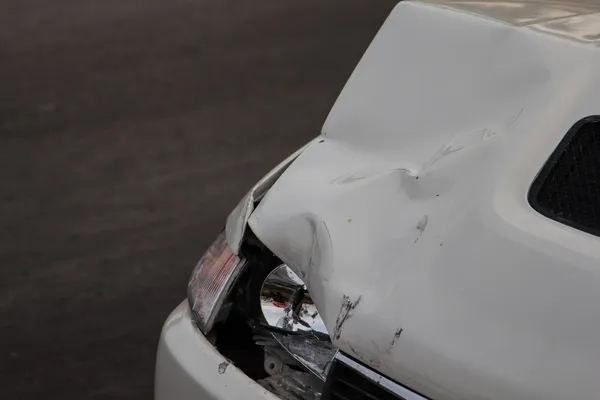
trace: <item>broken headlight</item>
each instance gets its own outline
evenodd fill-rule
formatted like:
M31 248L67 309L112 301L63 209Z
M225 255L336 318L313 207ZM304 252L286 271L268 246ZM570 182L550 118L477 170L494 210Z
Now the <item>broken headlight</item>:
M265 327L255 338L256 342L265 349L265 370L270 376L258 382L267 389L285 399L318 399L330 365L337 350L332 344L324 323L303 281L287 265L283 264L271 271L262 284L260 296L260 304Z
M337 350L332 344L326 328L305 284L287 265L283 264L263 246L255 241L245 243L246 256L236 255L228 248L225 235L221 234L208 249L195 267L188 284L188 299L194 320L204 335L211 334L217 349L264 387L284 400L319 400L328 370ZM223 322L220 328L214 328L217 322ZM251 347L263 349L257 354Z
M329 337L326 327L318 312L304 283L293 270L284 264L272 270L265 280L262 286L260 295L261 309L264 317L268 325L291 332L303 331L312 333L317 336Z

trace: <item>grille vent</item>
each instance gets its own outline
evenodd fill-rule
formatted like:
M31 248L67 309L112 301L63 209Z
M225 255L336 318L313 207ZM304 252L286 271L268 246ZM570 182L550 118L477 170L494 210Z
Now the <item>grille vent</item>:
M397 396L381 386L339 361L334 361L329 372L323 395L320 400L406 400Z
M567 134L548 161L533 184L529 194L529 200L532 207L545 216L575 228L595 235L600 236L600 116L586 118L576 124Z

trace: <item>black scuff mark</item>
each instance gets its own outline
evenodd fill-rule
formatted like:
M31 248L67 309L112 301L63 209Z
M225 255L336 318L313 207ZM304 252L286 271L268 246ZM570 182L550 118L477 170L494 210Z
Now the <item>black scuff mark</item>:
M361 358L361 357L360 353L353 348L349 343L346 343L347 346L354 355L360 358Z
M227 361L223 361L225 362L220 363L218 367L218 371L219 375L221 375L225 373L227 369L230 364L231 363Z
M392 345L392 347L395 343L400 337L403 331L402 327L395 332L394 337L391 343Z
M417 243L417 242L420 238L425 230L426 227L428 223L428 215L424 215L419 221L416 226L416 237L413 243Z
M403 328L400 328L395 331L395 332L391 342L387 350L387 354L391 354L392 349L398 340L400 338L403 331Z
M333 338L337 340L341 337L343 327L347 320L353 316L353 312L360 302L362 296L358 296L356 300L352 301L349 296L344 295L342 301L342 305L338 314L335 325L334 330Z
M366 355L361 352L357 351L352 345L346 342L345 343L345 344L355 357L365 362L375 368L377 368L381 365L379 360L375 358L371 357L367 357Z

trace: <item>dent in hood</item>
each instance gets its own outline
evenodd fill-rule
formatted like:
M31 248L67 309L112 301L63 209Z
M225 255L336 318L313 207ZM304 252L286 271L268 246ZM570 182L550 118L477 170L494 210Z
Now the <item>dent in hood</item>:
M274 168L255 184L252 188L242 199L227 218L225 232L228 245L231 251L237 255L239 252L243 239L248 220L254 209L255 203L259 201L286 169L302 152L308 145L307 144L288 157Z

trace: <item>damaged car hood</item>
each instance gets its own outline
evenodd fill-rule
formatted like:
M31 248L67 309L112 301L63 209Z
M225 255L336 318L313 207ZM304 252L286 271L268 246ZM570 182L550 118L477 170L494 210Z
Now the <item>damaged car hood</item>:
M567 399L597 399L600 392L600 308L600 239L540 216L527 204L527 191L538 172L570 127L581 118L598 113L600 98L600 54L596 41L551 34L526 24L516 24L451 7L412 2L399 4L382 28L339 97L324 126L322 136L308 145L279 177L249 217L249 225L260 240L304 279L336 346L384 374L436 400L457 399Z

